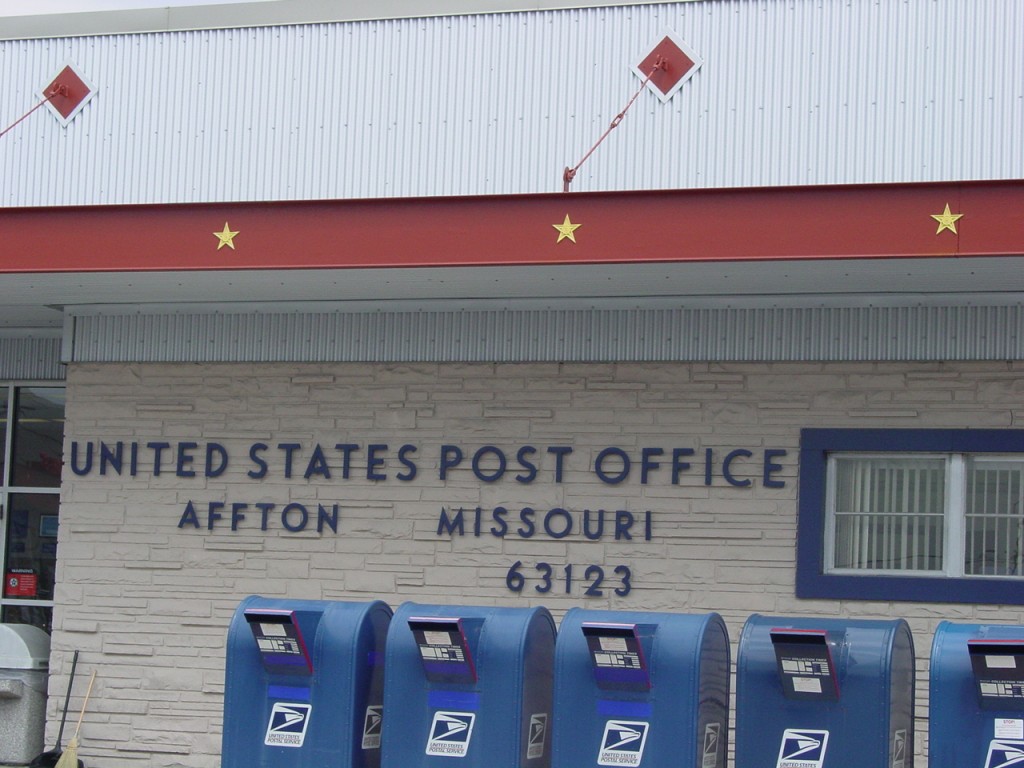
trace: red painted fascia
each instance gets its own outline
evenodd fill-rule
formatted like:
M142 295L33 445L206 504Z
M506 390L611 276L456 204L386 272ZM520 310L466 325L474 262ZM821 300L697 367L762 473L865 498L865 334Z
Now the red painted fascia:
M386 199L0 209L0 273L35 272L160 271L574 264L762 260L1003 256L1024 254L1024 180L906 184L817 186ZM946 205L957 215L956 232L941 230L933 216L943 213ZM556 228L567 217L580 227L559 242ZM235 232L234 248L217 247L224 226Z

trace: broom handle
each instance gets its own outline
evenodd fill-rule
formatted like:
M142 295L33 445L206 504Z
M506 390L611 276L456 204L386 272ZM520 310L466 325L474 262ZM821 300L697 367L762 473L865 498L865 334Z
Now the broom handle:
M79 651L75 650L74 652L70 676L66 694L62 716L58 734L57 745L58 749L62 744L63 735L66 719L67 711L79 655Z
M77 739L84 716L85 711L91 692L96 675L96 670L94 669L91 675L90 680L80 713L73 738Z

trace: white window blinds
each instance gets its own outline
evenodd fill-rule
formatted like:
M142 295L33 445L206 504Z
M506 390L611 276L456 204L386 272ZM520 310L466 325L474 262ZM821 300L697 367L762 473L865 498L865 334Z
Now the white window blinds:
M944 570L946 490L946 462L941 458L895 458L840 457L836 459L835 466L832 565L834 569L935 572Z
M1024 527L1022 523L1022 504L1024 461L1011 459L990 460L986 459L972 459L967 462L965 525L965 575L1015 576L1024 573L1022 546Z

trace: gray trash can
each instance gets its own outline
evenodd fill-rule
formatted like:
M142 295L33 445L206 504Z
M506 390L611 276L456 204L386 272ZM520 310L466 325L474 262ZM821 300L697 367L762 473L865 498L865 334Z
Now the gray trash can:
M26 765L44 750L44 737L46 714L46 700L50 639L47 634L35 626L19 624L0 624L0 764Z

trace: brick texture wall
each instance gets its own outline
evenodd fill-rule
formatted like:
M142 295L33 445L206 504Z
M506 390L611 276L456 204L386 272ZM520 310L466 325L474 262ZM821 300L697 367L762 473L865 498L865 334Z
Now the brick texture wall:
M1020 427L1024 381L1019 363L838 364L457 364L75 365L68 369L68 405L48 737L52 744L73 648L82 650L79 673L99 670L82 737L85 761L112 768L135 766L209 768L219 765L225 634L233 609L246 594L308 599L516 605L546 605L558 618L568 607L722 613L735 643L750 613L908 619L919 658L917 765L925 766L927 657L934 628L941 619L1024 623L1024 610L995 606L797 600L794 593L798 444L801 427ZM441 479L439 461L445 445L461 448L465 457ZM588 566L604 568L603 595L586 596ZM632 469L621 483L604 482L593 465L608 447L601 469L611 479L629 456ZM462 507L465 535L438 529L442 508L451 519ZM689 464L672 483L672 449L693 449ZM587 509L593 536L601 508L606 510L603 534L594 541L580 532ZM526 585L518 594L507 587L508 569L518 561ZM750 450L731 465L735 486L721 472L721 460L734 449ZM338 506L337 532L316 524L320 505L330 514ZM519 536L525 506L534 510L535 535ZM763 456L777 449L771 486L764 484ZM508 509L506 536L493 535L497 507ZM120 473L109 452L101 471L100 443L112 452L123 443ZM534 478L515 456L526 445L537 450L522 456L538 468ZM661 455L650 452L647 482L642 479L643 448L664 449ZM152 443L168 443L156 473ZM552 589L543 589L542 562L551 565ZM338 444L351 444L348 479ZM711 484L705 483L704 462L709 448L713 459ZM132 443L139 444L136 472L130 474ZM618 565L630 569L630 591L626 590ZM403 444L417 476L398 457ZM501 478L498 448L509 462ZM481 507L480 535L475 535L476 507ZM208 445L214 470L204 471Z

